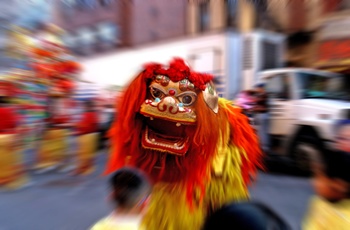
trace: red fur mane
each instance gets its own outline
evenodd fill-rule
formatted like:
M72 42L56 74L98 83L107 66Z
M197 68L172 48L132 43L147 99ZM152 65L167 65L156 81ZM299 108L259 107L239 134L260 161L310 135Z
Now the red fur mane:
M139 76L134 79L124 93L118 105L118 118L114 123L110 132L112 143L112 149L109 160L106 167L105 174L111 173L126 165L135 166L145 171L155 183L160 181L171 182L176 181L176 184L182 184L186 191L188 202L192 202L195 190L199 189L204 195L204 189L206 184L210 179L210 175L213 159L215 157L220 137L224 140L230 139L230 143L222 143L226 145L232 144L245 151L242 161L242 175L246 185L250 180L250 176L256 172L256 167L261 165L261 152L259 148L258 140L252 128L249 124L246 118L239 109L229 105L225 108L220 108L217 114L212 111L207 105L204 100L202 90L198 95L195 107L195 111L197 119L196 125L186 127L185 131L186 135L190 137L191 142L189 150L185 156L177 156L154 150L144 149L141 145L142 132L146 124L143 116L139 114L140 107L146 99L149 84L152 78L146 77L153 73L152 68L159 68L156 65L142 72ZM226 134L231 136L226 138Z
M130 85L125 92L118 109L119 113L118 120L114 122L113 126L110 133L112 140L112 150L105 173L108 174L126 165L132 165L140 168L150 175L154 182L161 181L177 181L185 185L189 201L193 199L193 193L195 189L200 189L204 192L204 186L209 179L210 173L211 163L215 155L218 141L222 127L226 128L227 125L217 123L221 120L217 118L223 114L215 114L206 104L203 98L202 92L198 94L198 99L195 106L195 110L197 115L197 124L186 129L187 136L191 136L192 143L188 153L184 156L177 156L156 151L143 149L141 146L141 134L144 126L143 117L138 112L146 97L148 87L147 80L140 74ZM153 168L157 165L161 166L158 171Z

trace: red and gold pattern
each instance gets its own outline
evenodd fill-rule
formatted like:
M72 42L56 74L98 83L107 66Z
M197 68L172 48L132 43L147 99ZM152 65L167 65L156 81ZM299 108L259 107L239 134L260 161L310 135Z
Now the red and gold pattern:
M69 51L65 48L64 44L60 40L58 34L57 35L59 29L54 27L53 25L49 25L46 32L46 36L38 42L38 44L34 46L29 50L29 54L31 59L31 66L35 73L36 77L45 80L50 87L49 91L51 96L55 96L60 97L68 95L73 92L74 87L75 75L81 72L82 68L79 62L73 61Z
M208 209L217 208L226 203L237 200L243 200L248 198L248 185L260 165L261 155L257 138L247 119L238 107L234 107L229 101L218 98L211 80L214 78L210 75L192 72L182 59L176 58L166 67L156 63L145 65L145 69L138 75L125 91L118 107L119 115L111 130L112 142L112 152L107 166L106 173L110 173L126 165L135 166L145 171L153 180L155 185L150 208L145 220L148 229L199 229Z
M28 179L25 170L25 168L22 161L21 150L15 142L16 138L16 134L0 134L0 151L2 155L0 158L0 188L11 189L16 189L20 188L25 185Z

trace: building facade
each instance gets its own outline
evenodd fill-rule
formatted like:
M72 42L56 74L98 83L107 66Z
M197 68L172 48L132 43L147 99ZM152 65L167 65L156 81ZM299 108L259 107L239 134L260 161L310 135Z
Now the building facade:
M301 67L313 67L315 60L315 53L318 48L318 38L320 29L322 29L322 20L334 12L342 11L347 8L346 0L326 0L328 1L312 0L307 1L299 0L270 0L270 9L274 9L269 12L279 23L283 31L288 37L287 41L288 49L286 56L286 60L290 66Z
M158 41L180 37L186 35L186 16L187 0L132 0L133 4L130 8L130 19L129 23L130 45L138 45Z
M116 47L121 43L121 39L120 35L121 31L120 10L121 10L116 1L108 0L95 1L89 0L56 0L55 2L53 22L54 23L65 30L67 32L62 37L68 47L75 53L79 55L88 55L110 49Z
M257 29L262 29L282 33L287 37L286 42L287 48L285 56L285 65L301 67L309 67L313 65L314 61L314 53L318 46L315 40L317 40L317 32L321 25L321 20L330 13L342 11L348 7L348 0L329 0L325 1L315 0L258 0L218 0L214 1L202 0L189 0L188 15L188 34L197 34L205 32L221 30L234 30L245 33Z
M350 74L350 66L349 68L350 60L350 36L348 32L348 29L350 25L350 1L347 1L348 4L344 6L346 6L322 19L321 23L322 27L318 32L317 40L315 41L316 47L314 54L314 59L315 67L322 69L336 72L340 72Z
M146 0L148 1L140 0L56 0L55 4L55 9L53 22L64 29L66 33L63 37L66 43L76 54L87 56L114 50L121 47L131 47L155 41L179 37L185 35L186 31L186 17L185 17L187 2L186 0Z
M230 29L242 32L248 32L257 28L262 28L270 30L278 30L278 26L268 12L268 1L264 0L259 1L249 0L218 0L214 1L206 0L189 0L188 13L187 11L188 23L188 34L196 34L211 31L226 30Z

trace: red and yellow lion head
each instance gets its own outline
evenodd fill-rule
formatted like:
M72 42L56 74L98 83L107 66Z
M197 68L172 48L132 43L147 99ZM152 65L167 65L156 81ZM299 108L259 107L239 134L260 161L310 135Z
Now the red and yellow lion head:
M183 182L190 194L198 187L203 188L210 175L213 160L217 153L218 143L227 144L220 141L225 139L235 141L235 134L244 135L244 133L233 132L231 123L247 123L246 118L242 115L230 117L229 113L241 114L237 109L219 109L218 98L212 83L213 76L192 71L182 59L174 58L167 67L156 63L146 64L144 69L131 83L127 88L122 99L118 105L118 118L111 129L112 143L112 153L108 163L106 173L110 173L121 167L128 165L135 166L146 171L155 182ZM249 139L242 145L246 145L249 152Z

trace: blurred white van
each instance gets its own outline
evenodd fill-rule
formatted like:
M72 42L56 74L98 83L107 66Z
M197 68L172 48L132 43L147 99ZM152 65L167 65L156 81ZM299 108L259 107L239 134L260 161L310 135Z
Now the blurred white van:
M284 68L259 72L259 82L264 82L269 97L270 125L270 134L279 146L279 153L292 158L297 164L298 168L304 171L310 171L313 163L322 163L322 155L326 153L326 148L332 148L332 143L334 139L333 127L336 120L345 118L349 118L350 112L349 81L344 76L333 73L311 69L295 68Z

